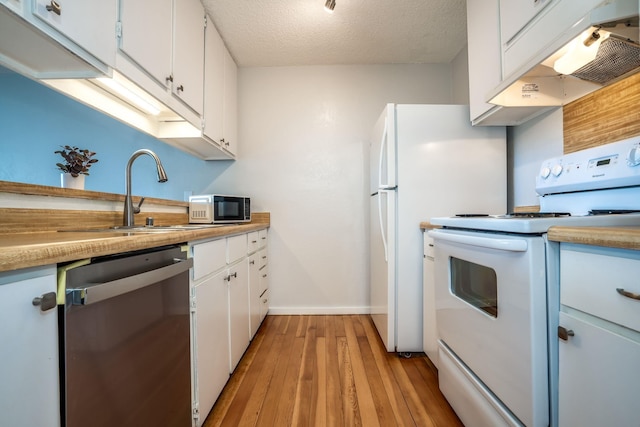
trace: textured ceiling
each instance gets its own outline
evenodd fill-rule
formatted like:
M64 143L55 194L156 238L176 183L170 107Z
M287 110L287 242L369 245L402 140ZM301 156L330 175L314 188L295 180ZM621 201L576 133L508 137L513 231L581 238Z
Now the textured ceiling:
M335 12L331 15L324 10L324 0L203 0L204 5L232 55L239 66L277 66L355 64L424 63L449 63L466 44L466 0L336 0Z

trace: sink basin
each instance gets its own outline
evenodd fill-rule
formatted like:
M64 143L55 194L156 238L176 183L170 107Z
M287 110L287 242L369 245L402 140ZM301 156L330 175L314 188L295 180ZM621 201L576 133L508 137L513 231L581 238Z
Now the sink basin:
M153 226L117 226L106 228L80 229L58 230L62 232L95 232L118 233L159 233L175 231L185 231L203 229L225 226L222 224L185 224L183 225Z

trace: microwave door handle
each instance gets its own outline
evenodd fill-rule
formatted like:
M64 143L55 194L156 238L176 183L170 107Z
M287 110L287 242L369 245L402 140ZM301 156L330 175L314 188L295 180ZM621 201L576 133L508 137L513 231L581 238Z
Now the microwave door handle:
M525 252L528 248L527 240L494 238L475 236L447 233L446 231L436 230L431 230L427 234L436 240L484 248L494 249L512 252Z

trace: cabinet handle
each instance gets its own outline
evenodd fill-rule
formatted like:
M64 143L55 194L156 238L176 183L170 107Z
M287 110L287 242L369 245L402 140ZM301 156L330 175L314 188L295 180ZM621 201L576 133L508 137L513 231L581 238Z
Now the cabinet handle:
M572 330L568 330L562 326L558 326L558 337L563 340L566 341L571 337L575 335L574 331Z
M40 306L40 311L44 312L56 307L57 303L56 296L56 292L51 292L44 294L39 297L35 297L32 301L33 306Z
M255 265L255 260L252 260L248 263L251 265Z
M256 240L252 240L252 241L250 242L254 244L258 242Z
M176 90L179 92L183 92L184 90L184 89L183 85L179 85L181 86L178 86Z
M616 291L621 295L628 298L636 300L640 300L640 294L627 291L626 291L622 288L617 288Z
M231 281L232 276L233 278L237 278L237 272L233 272L235 273L229 275L224 278L225 281Z
M266 278L267 276L267 274L262 275L263 278Z
M263 304L265 304L269 301L267 299L263 299L262 303L263 301Z
M47 11L52 12L60 16L61 14L61 7L59 3L54 0L51 0L49 5L46 5L45 7Z
M173 82L173 80L174 80L172 75L169 75L169 76L165 78L165 80L167 84L171 82Z

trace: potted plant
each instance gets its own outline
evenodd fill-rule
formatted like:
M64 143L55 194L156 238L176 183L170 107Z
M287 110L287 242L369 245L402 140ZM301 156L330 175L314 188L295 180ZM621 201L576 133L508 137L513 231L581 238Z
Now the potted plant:
M61 178L61 187L66 188L84 189L84 176L89 174L89 168L99 160L92 157L97 154L87 149L81 149L75 146L66 145L53 153L58 154L64 159L64 162L56 163L57 168L62 171Z

